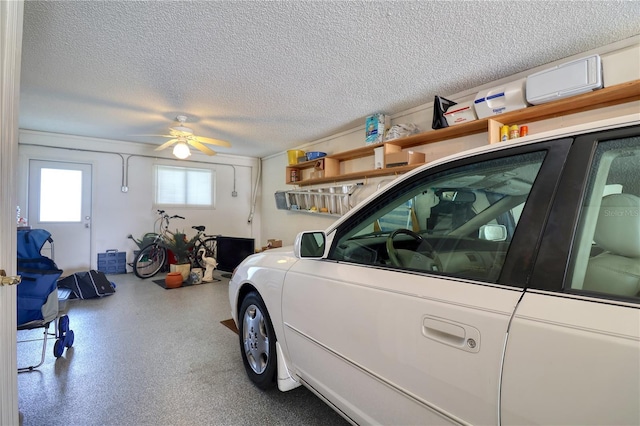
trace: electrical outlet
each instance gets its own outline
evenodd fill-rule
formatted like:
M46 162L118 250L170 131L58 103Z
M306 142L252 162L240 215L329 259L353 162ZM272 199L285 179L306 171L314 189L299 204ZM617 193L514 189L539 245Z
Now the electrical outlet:
M233 191L232 193L232 197L237 197L238 193L237 195L237 191Z

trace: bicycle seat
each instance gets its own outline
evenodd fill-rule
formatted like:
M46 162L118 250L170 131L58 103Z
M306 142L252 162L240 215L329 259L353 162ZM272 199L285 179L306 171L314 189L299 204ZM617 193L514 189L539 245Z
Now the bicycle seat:
M200 232L204 232L205 230L205 226L199 225L201 226L192 226L192 228Z

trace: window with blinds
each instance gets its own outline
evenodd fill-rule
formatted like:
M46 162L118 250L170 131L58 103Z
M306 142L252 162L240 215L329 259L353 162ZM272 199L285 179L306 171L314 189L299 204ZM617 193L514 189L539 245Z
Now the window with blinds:
M204 169L185 167L180 167L161 165L155 165L155 204L159 205L203 207L214 207L214 187L215 172L208 169Z

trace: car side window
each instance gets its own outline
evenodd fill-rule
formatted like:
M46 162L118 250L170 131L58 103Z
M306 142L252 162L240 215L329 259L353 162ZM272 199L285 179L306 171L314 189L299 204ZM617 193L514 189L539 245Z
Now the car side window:
M600 142L597 147L581 208L580 216L570 261L569 280L571 290L625 298L640 299L640 137Z
M393 186L339 228L329 253L329 258L338 261L438 274L495 282L499 276L511 241L516 230L520 216L543 161L546 152L534 152L470 164L435 173L428 170L405 181L400 186Z

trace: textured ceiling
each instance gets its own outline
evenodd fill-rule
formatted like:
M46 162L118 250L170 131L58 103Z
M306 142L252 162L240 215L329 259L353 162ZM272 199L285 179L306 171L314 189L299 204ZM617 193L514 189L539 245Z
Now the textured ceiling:
M229 140L233 147L216 149L220 153L262 157L363 124L365 116L379 111L391 114L432 101L434 95L452 94L562 58L640 34L640 2L524 2L348 1L326 2L292 1L213 2L155 1L25 1L20 111L20 128L125 141L161 144L165 139L136 135L165 134L177 115L184 114L197 135Z

